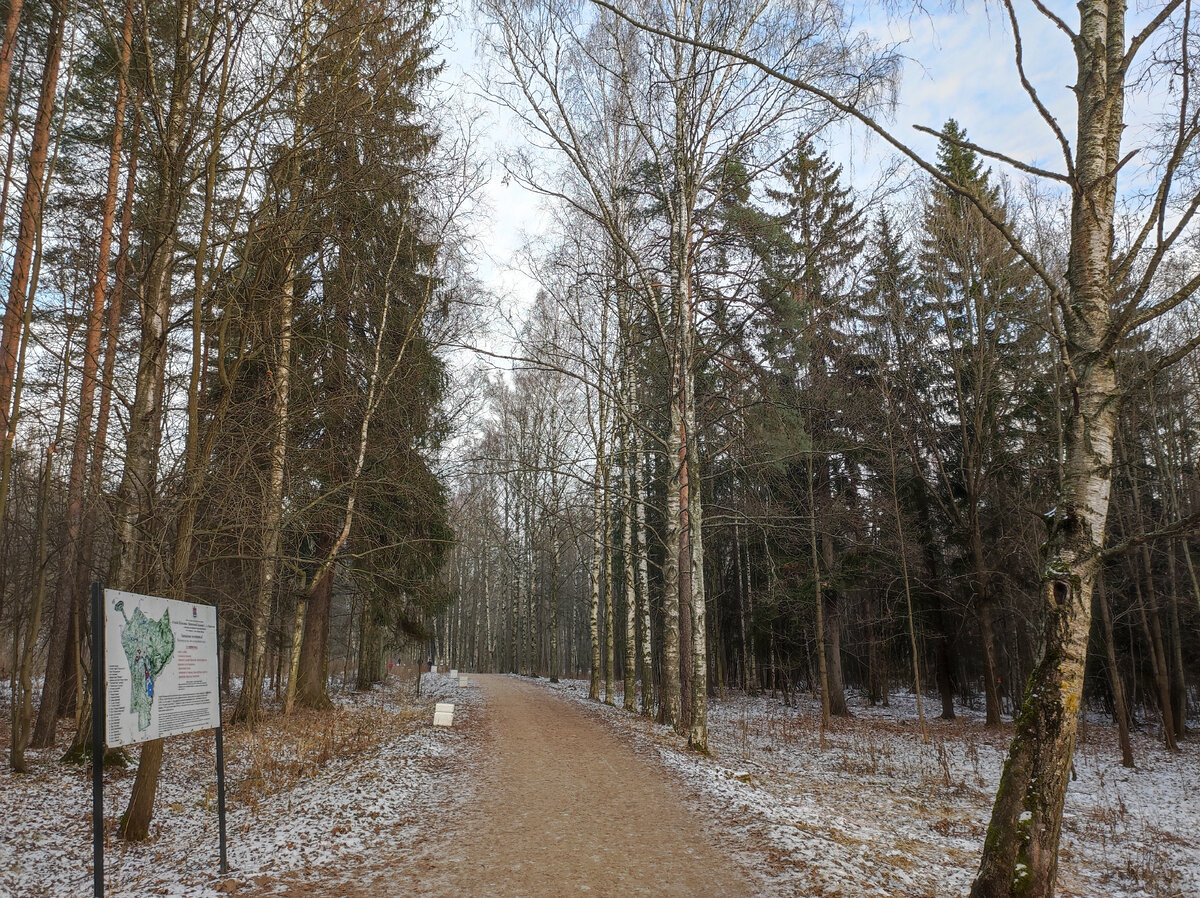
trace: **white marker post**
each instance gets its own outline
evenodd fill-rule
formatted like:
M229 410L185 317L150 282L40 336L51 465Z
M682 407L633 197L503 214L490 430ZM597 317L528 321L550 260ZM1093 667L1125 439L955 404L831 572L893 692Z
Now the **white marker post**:
M435 708L433 726L453 727L454 704L450 703L438 703Z

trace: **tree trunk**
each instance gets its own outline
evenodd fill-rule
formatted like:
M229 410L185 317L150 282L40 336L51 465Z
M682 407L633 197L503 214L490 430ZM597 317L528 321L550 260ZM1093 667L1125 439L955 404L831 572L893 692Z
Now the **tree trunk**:
M0 434L7 435L15 422L10 420L13 386L25 307L30 284L30 271L37 237L41 229L44 183L66 20L65 0L54 0L52 10L41 90L29 150L27 173L14 256L9 274L8 295L0 336ZM15 22L9 22L15 30Z
M748 591L746 587L741 534L741 526L735 522L733 529L734 566L736 575L736 592L738 603L738 629L740 656L739 685L746 694L750 694L750 681L749 672L750 666L747 633L746 606L748 598Z
M653 717L655 709L653 656L652 645L653 639L650 603L646 530L646 508L643 475L644 453L640 434L635 437L634 476L634 494L636 525L636 540L639 613L641 634L641 714Z
M0 119L7 113L7 102L11 80L12 65L15 53L16 37L23 6L23 0L10 0L9 12L6 20L3 41L0 45Z
M604 700L606 704L615 705L614 688L615 644L615 602L616 594L613 570L613 550L611 500L611 483L612 453L606 455L603 478L604 568L605 617L604 650L605 673L604 678Z
M321 710L332 708L332 703L327 693L328 671L328 641L332 602L334 571L331 567L321 579L313 591L304 620L304 631L298 673L298 686L296 700L301 706Z
M1078 105L1075 174L1067 280L1067 307L1063 311L1065 362L1071 373L1072 404L1064 435L1064 467L1059 501L1051 516L1041 587L1044 606L1043 655L1031 677L995 802L972 898L1048 898L1054 894L1062 814L1079 717L1091 616L1091 594L1104 542L1111 487L1118 396L1110 330L1114 300L1111 268L1116 179L1123 125L1124 4L1085 0L1080 5L1081 33L1075 44L1080 76L1074 90Z
M687 439L685 430L681 440L679 511L679 670L680 712L678 729L682 732L690 732L693 710L694 640L693 600L695 585L691 546L692 538L690 523L690 460L687 456Z
M829 713L834 716L849 717L850 713L846 700L840 648L841 623L840 616L840 597L837 589L825 580L818 600L823 607L824 657L823 689L827 687L829 695ZM834 566L834 547L832 535L825 531L821 536L824 570L827 576Z
M808 457L808 479L810 555L812 568L814 598L819 684L821 703L820 742L823 748L825 732L830 723L831 708L829 675L827 664L824 609L824 595L821 562L821 554L818 549L817 516L813 482L815 472L811 448Z
M689 488L688 493L688 525L690 533L691 601L692 678L691 689L691 717L688 736L688 748L708 755L707 703L708 685L707 622L702 519L701 479L699 473L699 454L694 389L694 373L689 369L685 383L685 418L687 438Z
M1145 579L1145 592L1139 582L1138 574L1135 568L1135 591L1143 632L1150 655L1158 703L1160 708L1164 741L1168 751L1173 752L1178 750L1175 740L1175 731L1169 681L1154 583L1149 570L1144 571ZM1148 551L1142 560L1149 565ZM1147 593L1149 597L1149 610L1146 599Z
M1001 725L1000 701L998 683L998 666L996 660L992 599L980 526L975 514L979 501L971 501L970 539L973 574L975 609L980 628L983 651L985 704L986 710L985 727L995 727Z
M381 657L380 635L371 610L368 604L364 604L360 617L359 660L356 681L356 689L361 692L370 691L373 683L377 681L377 671Z
M26 301L32 307L30 272L42 224L43 192L66 18L65 3L60 0L53 5L40 97L34 124L15 251L9 275L9 290L0 336L0 439L4 440L3 472L0 476L0 532L5 518L12 447L17 423L14 406L18 402L14 384L27 313ZM31 747L44 748L54 744L66 634L62 632L60 639L51 641L38 718L30 743ZM10 25L15 29L16 23L10 15ZM8 54L10 45L6 43L4 53Z
M622 563L624 590L625 629L624 650L624 696L623 709L631 714L637 710L636 681L637 647L636 640L636 596L632 528L633 523L631 462L637 457L630 454L629 436L630 426L627 422L623 444L622 464L623 480L622 518Z
M558 636L560 599L559 592L559 580L561 564L560 555L561 551L556 524L552 523L551 545L552 562L549 588L550 618L549 649L549 674L551 683L559 682L560 666ZM486 594L486 576L485 578L485 596Z
M70 644L70 620L79 614L85 600L86 571L79 570L84 553L82 549L87 456L97 384L100 343L108 285L109 259L119 181L123 129L126 101L126 76L130 59L132 36L132 8L127 2L120 48L120 63L114 111L114 128L110 151L105 195L102 206L98 264L86 330L81 388L68 479L63 541L47 664L74 665L74 660L64 651ZM57 700L60 706L67 693L64 681L59 679ZM43 703L55 696L51 690L43 689Z
M680 725L680 550L682 540L682 531L680 525L680 496L682 448L679 436L681 423L678 402L673 398L670 403L670 417L667 453L669 473L666 488L666 501L664 529L663 594L663 625L659 712L658 718L660 722L678 729Z
M228 695L230 691L232 643L232 625L227 618L223 618L221 639L222 643L220 665L220 689L223 694Z
M145 235L146 265L141 298L141 331L134 400L129 415L125 458L115 517L115 542L109 580L119 589L137 592L147 580L143 529L153 518L162 422L174 270L179 221L185 193L183 147L184 118L191 92L191 65L189 41L191 10L184 8L177 19L173 50L173 74L162 142L156 155L157 190L150 206ZM154 740L143 745L138 770L120 830L121 838L134 841L147 839L162 758L162 740Z
M1170 678L1172 713L1177 739L1186 735L1187 685L1183 657L1183 642L1179 608L1176 554L1177 543L1173 539L1167 546L1169 588L1167 596L1171 646L1171 674Z
M305 626L307 600L303 596L297 599L294 617L294 622L288 662L288 673L284 699L283 710L284 715L290 715L295 701L302 643Z
M121 837L128 841L141 841L149 838L149 825L152 818L155 794L163 759L163 739L156 739L143 743L140 754L138 768L128 807L124 816L120 832Z
M274 374L273 430L268 487L264 498L258 582L250 620L251 645L241 694L233 716L234 722L244 722L252 729L260 712L267 636L272 602L277 586L281 540L283 501L289 415L291 360L292 312L294 285L294 264L290 256L285 263L284 279L279 301L279 341Z
M589 698L594 701L600 701L601 662L600 623L600 598L602 569L604 524L601 491L602 442L597 443L597 459L594 471L593 500L593 531L592 538L593 552L591 564L591 587L589 607L589 630L591 653L591 665L589 689Z
M39 493L35 584L28 624L21 652L17 694L13 705L10 766L17 773L28 773L25 754L32 714L32 665L39 633L46 586L48 511L53 457L55 448L52 443L47 449ZM13 639L15 648L20 639L14 627Z
M1125 693L1117 662L1111 617L1103 576L1098 574L1095 587L1097 604L1100 609L1105 638L1106 658L1114 709L1114 720L1117 725L1123 766L1133 768L1135 764L1131 746L1129 730L1129 716Z

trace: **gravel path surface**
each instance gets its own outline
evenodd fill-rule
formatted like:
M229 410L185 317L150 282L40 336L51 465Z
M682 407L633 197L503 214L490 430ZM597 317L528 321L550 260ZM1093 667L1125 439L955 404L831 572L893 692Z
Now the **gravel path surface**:
M691 817L662 775L607 730L558 697L537 686L506 677L480 677L490 699L494 737L491 767L481 785L477 809L459 827L461 834L445 858L447 881L458 894L505 896L616 895L744 896L754 891L729 860L708 843L698 822Z
M382 857L350 878L356 886L340 885L324 893L333 896L487 896L491 898L556 898L563 896L671 896L743 898L757 891L732 859L717 848L659 769L637 756L629 746L562 698L535 685L505 675L476 678L485 693L487 711L469 724L484 742L479 769L467 772L474 795L454 817L434 819L419 844L403 846L392 864ZM310 881L289 894L322 895Z

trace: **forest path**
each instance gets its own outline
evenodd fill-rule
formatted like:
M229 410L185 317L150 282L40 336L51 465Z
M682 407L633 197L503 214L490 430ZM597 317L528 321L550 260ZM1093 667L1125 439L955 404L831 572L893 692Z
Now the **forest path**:
M535 685L506 676L477 677L487 694L492 742L488 768L480 773L476 803L454 827L460 834L435 864L425 884L437 895L444 882L447 894L500 896L631 895L715 896L731 898L753 894L753 886L735 870L735 864L708 842L700 825L658 771L598 723L565 700Z
M300 880L265 882L243 894L315 898L450 898L563 898L567 896L687 896L691 898L746 898L759 892L733 859L719 848L661 770L571 702L534 683L505 675L470 675L486 699L457 714L454 727L477 745L459 779L467 785L463 794L442 796L415 839L376 852L358 868L343 867L327 880L317 870Z
M470 794L446 796L414 842L380 852L359 869L339 869L336 884L309 877L302 882L278 883L254 894L336 898L399 896L485 898L561 898L573 895L745 898L758 892L733 859L720 850L659 769L570 702L544 688L511 676L471 676L486 698L454 723L479 747L463 776Z

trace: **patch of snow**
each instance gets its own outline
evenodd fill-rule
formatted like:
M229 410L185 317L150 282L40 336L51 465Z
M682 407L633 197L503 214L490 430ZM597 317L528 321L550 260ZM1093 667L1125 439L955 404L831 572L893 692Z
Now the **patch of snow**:
M459 689L447 676L424 675L421 699L414 699L408 679L365 693L333 693L334 712L298 712L310 726L306 744L278 736L270 718L253 734L228 727L225 736L229 876L218 875L218 833L215 791L215 743L211 730L167 740L149 841L126 844L116 836L117 821L127 804L136 766L105 774L106 895L126 898L155 895L220 898L219 886L230 879L265 890L315 877L324 885L337 884L357 862L402 852L418 837L423 823L466 797L466 769L476 748L462 728L484 705L480 691ZM54 750L28 752L32 772L24 777L0 770L0 816L6 829L0 845L0 895L17 897L90 895L92 882L91 771L57 762L65 746L62 734ZM456 704L456 728L433 730L433 704L452 695Z

